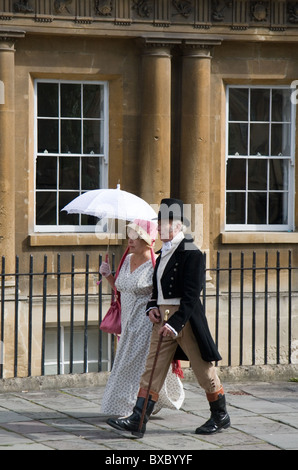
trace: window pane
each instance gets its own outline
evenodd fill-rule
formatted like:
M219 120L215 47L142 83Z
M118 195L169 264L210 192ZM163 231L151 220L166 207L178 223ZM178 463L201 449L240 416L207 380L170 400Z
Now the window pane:
M81 215L81 224L82 226L91 225L95 225L97 224L99 219L95 217L87 215Z
M269 124L251 124L250 129L250 155L256 155L258 154L268 156L269 154Z
M59 104L58 95L58 84L54 83L38 83L37 88L38 112L38 117L59 117L58 102Z
M234 88L230 88L229 93L229 121L248 121L248 89Z
M56 220L56 193L48 192L36 192L36 225L56 225L57 221Z
M59 162L59 185L60 189L72 189L79 190L79 157L60 157Z
M267 190L267 159L252 159L248 161L248 190Z
M104 98L103 87L99 85L84 85L83 97L83 118L103 118L104 108Z
M99 189L100 185L100 177L99 158L93 157L82 157L82 190L88 190Z
M274 156L282 155L285 156L290 156L291 134L291 124L272 124L271 148L271 155Z
M61 116L71 118L81 118L81 84L61 84Z
M79 364L73 364L73 369L74 373L82 373L84 368L83 366L84 356L84 344L82 341L83 337L83 333L84 333L82 329L75 328L74 333L73 341L74 347L74 362L78 360ZM61 344L61 350L63 347L64 357L64 374L68 374L70 370L69 362L70 360L69 352L70 346L70 332L69 328L65 328L64 333L64 343ZM56 355L57 358L57 352Z
M288 190L288 161L285 160L273 159L270 162L270 190Z
M251 89L251 121L269 121L270 111L270 89Z
M98 335L99 337L97 330L93 328L89 328L88 333L88 361L92 361L97 362L98 360Z
M61 153L81 153L81 121L77 120L63 120L61 123Z
M84 330L82 329L76 329L74 332L74 339L73 343L74 345L73 357L74 361L81 362L85 361L84 360Z
M227 165L227 190L246 190L246 159L229 159Z
M266 224L267 204L267 193L248 193L248 224Z
M57 331L49 329L46 329L45 334L45 374L48 375L53 374L57 374Z
M234 123L229 125L229 147L228 151L229 155L237 155L235 154L243 155L247 155L248 129L247 124L240 124Z
M57 157L42 156L38 156L36 164L36 189L57 189Z
M50 119L52 120L43 119L38 120L38 152L43 154L46 150L47 153L58 153L58 120Z
M272 91L272 121L283 122L291 122L291 101L290 96L292 90L286 89L277 89Z
M85 120L83 125L84 127L84 146L83 153L86 154L94 153L95 154L103 154L103 135L101 134L103 126L103 123L100 121L91 121Z
M287 213L288 215L288 209L287 205L288 197L287 193L270 193L269 198L269 224L287 224L288 222Z
M245 222L245 193L227 193L227 224L244 224Z
M59 224L62 225L78 225L79 223L79 214L69 214L65 211L61 210L70 202L78 196L79 196L79 192L59 192Z

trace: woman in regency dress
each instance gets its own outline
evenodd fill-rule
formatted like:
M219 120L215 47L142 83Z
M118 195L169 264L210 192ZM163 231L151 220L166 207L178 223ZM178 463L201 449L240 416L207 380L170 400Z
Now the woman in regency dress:
M140 378L145 368L145 364L149 348L152 329L152 324L145 312L147 303L152 293L152 285L153 271L155 264L155 256L153 247L157 234L157 223L138 219L128 225L128 253L125 257L118 276L115 281L108 263L103 262L100 267L100 272L108 281L112 287L116 287L121 295L121 333L112 370L105 389L101 405L101 413L108 415L127 415L131 412L135 403L139 387ZM183 402L185 396L182 384L177 374L170 369L165 383L155 408L155 413L163 407L179 409Z

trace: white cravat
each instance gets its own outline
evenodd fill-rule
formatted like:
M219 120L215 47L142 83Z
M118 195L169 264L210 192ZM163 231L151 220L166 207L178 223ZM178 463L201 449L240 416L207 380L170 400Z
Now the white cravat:
M172 247L172 242L170 241L166 241L168 242L163 242L162 249L161 248L162 253L165 253L169 251Z

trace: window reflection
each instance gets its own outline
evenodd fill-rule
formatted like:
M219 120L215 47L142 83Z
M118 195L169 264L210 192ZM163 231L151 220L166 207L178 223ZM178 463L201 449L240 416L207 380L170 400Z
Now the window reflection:
M47 152L48 153L58 153L59 149L58 128L59 124L57 119L40 119L38 122L38 152L41 153Z
M288 181L288 165L286 160L283 160L275 159L270 161L270 190L283 190L287 191L289 186Z
M248 140L248 128L247 124L243 124L231 123L229 126L229 137L228 135L229 143L229 155L247 155L248 149L247 150Z
M81 118L81 84L61 84L61 117L76 118Z
M269 120L270 106L270 90L264 89L251 89L251 101L250 112L251 116L250 117L251 121L261 121L266 122Z
M269 155L269 124L251 124L250 129L250 155L257 155L257 154L265 156Z
M58 117L59 113L58 102L59 104L59 85L56 83L38 83L38 117Z
M267 223L267 217L266 219L267 209L267 193L259 193L253 192L248 194L248 224L256 225L261 224L263 225Z
M267 190L267 159L248 159L248 190Z
M245 222L245 193L227 193L227 223L230 224L244 224Z
M271 156L277 156L281 155L286 156L290 156L291 148L291 128L290 124L272 124L271 141Z
M287 193L270 193L269 200L269 224L288 224L288 215L287 217L288 209L287 211L288 200Z

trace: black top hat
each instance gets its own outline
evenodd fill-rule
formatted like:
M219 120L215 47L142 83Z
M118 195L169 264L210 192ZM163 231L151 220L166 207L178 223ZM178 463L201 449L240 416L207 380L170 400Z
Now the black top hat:
M161 200L161 202L158 214L158 220L180 220L182 221L184 225L188 226L190 225L189 221L185 216L184 218L183 209L183 201L179 199L171 198L166 198Z

